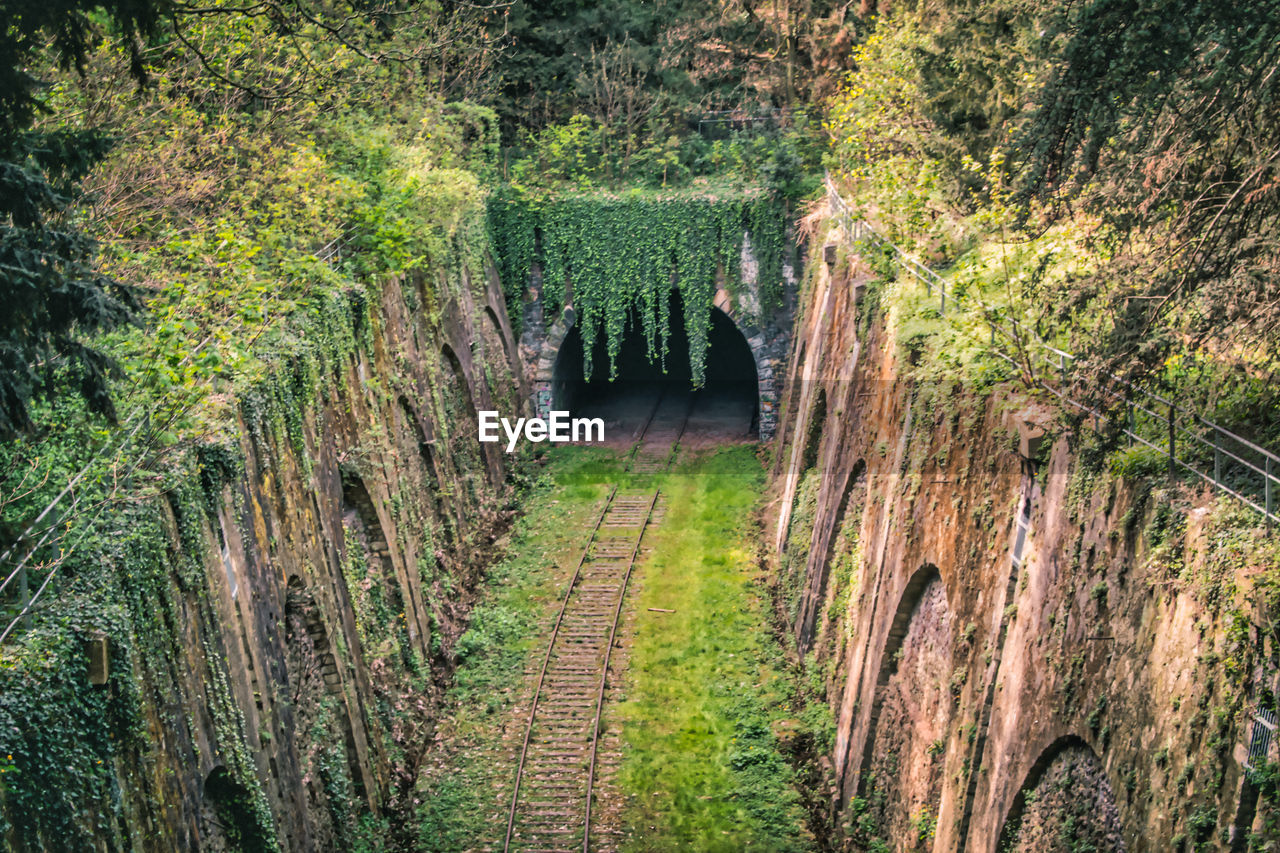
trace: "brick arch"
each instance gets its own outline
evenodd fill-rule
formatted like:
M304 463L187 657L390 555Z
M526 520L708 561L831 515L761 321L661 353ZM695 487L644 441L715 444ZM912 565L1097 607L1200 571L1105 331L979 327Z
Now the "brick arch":
M866 738L854 783L861 797L873 803L873 818L888 837L905 837L916 811L925 807L936 817L940 809L943 784L942 769L943 754L935 749L945 739L955 707L950 684L954 654L951 607L943 577L936 566L926 563L909 578L902 591L880 655Z
M1074 734L1066 734L1055 739L1042 751L1028 771L1006 811L997 850L1013 850L1032 849L1049 853L1072 849L1079 843L1101 853L1124 853L1125 847L1121 833L1117 802L1100 757L1084 738ZM1065 811L1064 827L1056 827L1035 811L1044 812L1052 819ZM1047 789L1051 797L1028 797L1031 792L1044 793L1041 788ZM1048 842L1059 846L1045 847Z
M719 287L713 301L713 310L718 310L728 318L743 336L751 353L756 369L759 416L759 436L762 441L772 438L775 427L778 394L774 377L774 359L768 348L766 336L756 323L735 310L733 302L725 288ZM548 328L542 343L534 373L533 392L533 404L537 414L544 417L550 412L554 398L553 379L557 359L565 339L576 321L576 312L569 305Z

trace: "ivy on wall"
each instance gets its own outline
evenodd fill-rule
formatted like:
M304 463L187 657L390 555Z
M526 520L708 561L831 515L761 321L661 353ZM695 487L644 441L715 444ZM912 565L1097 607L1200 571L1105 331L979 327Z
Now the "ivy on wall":
M66 586L57 592L56 607L34 613L34 627L7 643L0 658L0 844L17 850L92 849L104 841L114 848L128 848L128 827L140 821L137 799L121 786L130 769L149 760L148 731L158 724L170 729L175 743L198 750L194 720L181 721L162 710L190 662L182 648L182 626L197 613L206 626L219 623L206 572L222 566L210 561L222 488L245 475L243 449L226 433L221 441L206 441L171 462L151 489L76 529L74 556L60 570ZM250 439L262 452L259 464L271 467L279 450L292 449L302 469L311 465L302 426L306 412L337 391L341 371L358 351L372 351L372 302L363 287L325 291L262 346L269 373L247 378L239 394L240 412ZM276 848L274 821L254 763L243 716L234 698L224 651L206 638L203 658L209 662L204 693L214 728L214 759L224 767L242 822L227 828L244 850ZM92 687L87 680L84 641L98 631L110 638L110 686ZM85 492L98 500L106 499L100 491ZM169 807L168 792L156 795Z
M670 336L669 293L673 286L682 296L684 328L690 344L690 366L695 386L703 382L712 304L720 271L730 291L739 285L743 242L746 235L757 264L761 311L767 315L781 303L783 254L786 248L786 213L783 201L761 192L690 195L656 195L643 193L576 195L537 199L510 189L494 193L489 202L489 228L509 300L517 301L536 261L542 265L544 304L550 313L572 303L584 346L584 375L591 376L594 344L603 332L613 378L616 374L616 359L628 322L634 320L643 332L651 359L666 358Z

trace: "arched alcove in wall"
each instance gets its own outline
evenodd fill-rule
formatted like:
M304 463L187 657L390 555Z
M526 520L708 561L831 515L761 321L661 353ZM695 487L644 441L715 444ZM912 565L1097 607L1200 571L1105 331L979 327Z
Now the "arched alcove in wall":
M291 690L296 694L302 689L301 684L307 680L324 685L326 693L341 694L339 674L325 624L314 599L297 575L291 575L286 584L285 617L286 647L289 655L286 661L290 676Z
M497 343L504 355L506 363L514 372L518 366L507 337L503 331L502 325L496 313L492 307L485 305L484 312L487 322L487 336L491 336Z
M357 625L366 639L382 640L394 637L398 644L401 657L407 666L411 666L412 622L406 612L400 581L392 559L390 541L383 528L375 506L364 483L357 475L343 475L343 521L346 539L347 563L343 573L348 577L348 594L356 613Z
M293 713L293 729L301 735L296 745L305 763L324 764L323 752L341 745L347 777L356 797L363 799L365 792L359 757L342 687L341 673L322 614L313 596L298 575L292 575L287 580L285 594L285 663L288 676L288 697ZM314 800L328 799L337 780L318 780L309 787L308 796ZM326 839L334 839L335 828L318 829L317 843L322 850L327 847ZM323 731L329 737L316 740L317 731Z
M241 783L235 779L225 766L217 765L205 778L202 790L200 840L201 850L222 853L264 853L270 849L267 834L258 821L250 791Z
M416 441L417 449L429 485L438 486L438 472L436 471L433 447L434 439L429 438L421 420L407 398L403 394L398 396L398 403L402 417L411 434Z
M439 409L435 422L441 431L441 440L446 446L440 453L449 459L453 472L452 481L469 492L462 500L469 500L473 506L477 499L480 481L486 479L495 484L502 483L502 453L496 444L477 442L478 417L476 392L457 353L449 344L443 344L440 350L443 362L437 394Z
M448 413L454 417L466 417L469 423L475 424L477 415L473 393L461 362L453 348L448 343L441 346L441 352L445 365L445 404L452 410Z
M1069 735L1057 739L1044 750L1028 772L1008 811L997 849L1003 853L1074 853L1079 850L1090 850L1099 853L1121 853L1125 850L1115 796L1099 757L1081 737Z
M434 447L434 439L429 437L421 419L404 395L400 395L398 399L401 414L416 442L416 447L422 466L425 487L429 493L426 497L436 516L443 524L446 520L439 473L437 469Z
M458 535L458 520L453 514L455 510L447 499L443 484L448 481L447 471L443 476L437 466L438 462L434 437L429 437L421 419L405 395L400 395L399 402L401 413L415 439L424 477L424 484L427 494L423 496L440 528L444 540L449 543L457 542Z
M830 522L815 532L814 541L809 553L806 577L807 594L801 606L797 621L796 632L800 651L806 652L813 640L822 609L827 599L827 592L833 568L833 560L837 553L845 554L854 549L851 539L857 535L856 526L860 521L866 493L866 464L859 458L848 471L842 487L836 511ZM846 519L851 511L855 531L845 534ZM849 571L856 570L854 565Z
M879 670L859 775L859 796L869 802L881 837L906 839L923 820L937 818L941 796L944 752L954 702L951 690L952 664L952 614L946 598L946 588L936 567L926 564L912 575L901 594L880 659Z

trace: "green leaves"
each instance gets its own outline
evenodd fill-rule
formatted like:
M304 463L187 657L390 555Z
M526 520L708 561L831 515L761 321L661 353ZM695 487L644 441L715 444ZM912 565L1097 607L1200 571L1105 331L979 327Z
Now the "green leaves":
M508 188L490 198L488 221L509 301L518 298L530 276L540 233L544 302L551 317L565 304L573 304L584 346L584 373L588 378L598 366L591 363L595 340L604 334L611 378L627 325L636 323L644 335L651 358L666 358L670 333L668 294L674 286L684 301L683 325L690 342L690 367L695 386L702 384L712 305L721 272L729 289L736 288L744 236L749 233L752 251L758 263L758 282L763 312L777 307L782 293L781 269L785 245L785 208L780 201L763 193L716 195L654 195L641 192L560 196L537 202Z

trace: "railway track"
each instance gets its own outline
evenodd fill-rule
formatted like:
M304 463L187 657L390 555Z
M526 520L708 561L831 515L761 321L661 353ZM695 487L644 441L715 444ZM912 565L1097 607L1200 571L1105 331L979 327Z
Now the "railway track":
M667 469L686 428L697 397L697 391L685 396L670 397L664 393L657 400L648 420L642 429L634 450L628 462L628 471L635 473L662 473ZM660 411L666 413L659 418Z
M613 487L597 518L557 613L531 702L508 817L503 853L554 853L614 850L617 830L593 828L595 801L605 764L616 765L617 749L602 745L601 719L606 701L612 652L616 642L628 585L647 530L662 518L661 490ZM691 402L659 396L629 458L628 469L634 473L662 473L669 464L687 423ZM660 413L678 413L684 408L678 425L666 423Z

